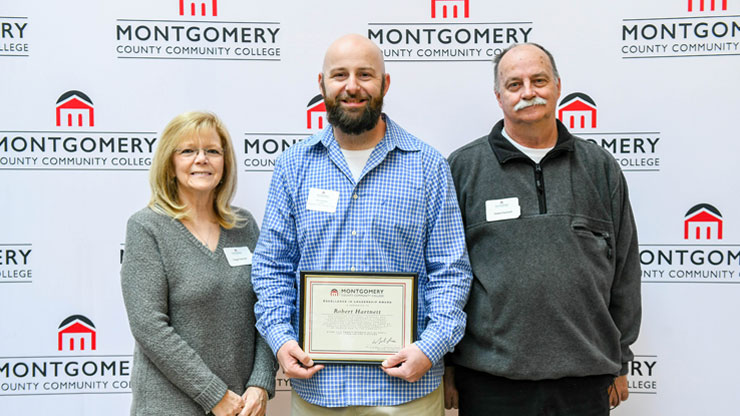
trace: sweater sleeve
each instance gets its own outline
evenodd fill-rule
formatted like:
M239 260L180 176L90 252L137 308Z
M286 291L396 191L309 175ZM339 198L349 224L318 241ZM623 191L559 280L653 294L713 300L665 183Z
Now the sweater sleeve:
M132 334L140 349L153 364L175 385L202 407L206 414L221 400L227 390L227 384L214 374L200 357L178 334L170 324L170 318L168 308L168 279L157 241L152 230L132 218L128 220L124 257L121 273L122 292Z
M620 342L622 367L619 375L627 374L628 362L635 358L630 346L637 340L641 323L641 273L636 225L629 200L625 177L619 172L619 183L612 196L612 208L615 221L615 242L616 264L614 280L611 290L610 313L621 334Z
M269 346L263 338L256 332L254 360L254 366L251 374L247 382L246 387L254 386L263 388L267 391L269 399L275 397L275 375L278 368L278 364Z

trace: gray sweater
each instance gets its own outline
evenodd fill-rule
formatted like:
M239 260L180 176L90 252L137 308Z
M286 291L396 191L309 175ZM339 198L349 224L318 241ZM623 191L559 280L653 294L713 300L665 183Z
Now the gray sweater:
M629 201L626 181L613 157L600 147L572 136L559 121L557 145L537 165L500 135L503 123L499 121L491 133L453 152L449 158L465 228L474 279L466 310L468 317L465 336L457 346L452 359L456 364L495 375L514 379L535 380L579 376L626 373L628 363L633 357L630 347L638 336L641 314L641 278L636 228ZM522 216L515 219L487 221L485 201L517 197Z
M254 251L259 231L253 217L243 209L238 212L248 220L244 227L221 231L217 249L213 253L191 234L181 222L146 208L132 215L128 222L124 258L121 271L122 291L132 333L136 341L132 377L132 400L131 415L201 415L209 412L221 399L228 389L242 395L247 386L258 386L267 390L270 396L274 395L274 377L277 366L272 352L256 331L253 309L256 298L251 285L251 265L231 267L225 257L224 248L245 246Z

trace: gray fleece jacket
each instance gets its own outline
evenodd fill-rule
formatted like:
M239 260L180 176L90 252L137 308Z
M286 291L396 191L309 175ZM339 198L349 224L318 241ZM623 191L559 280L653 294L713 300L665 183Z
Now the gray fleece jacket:
M270 396L274 396L276 361L267 344L256 331L253 309L256 298L251 286L250 265L230 266L224 253L224 247L246 247L254 251L259 231L253 217L243 209L237 211L248 220L244 227L221 231L217 249L212 253L179 222L145 207L128 220L124 258L121 272L122 290L132 333L136 341L132 374L132 399L131 415L201 415L209 413L229 389L241 395L248 386L258 386L267 390Z
M468 315L466 334L455 350L451 360L456 364L510 379L535 380L607 374L626 374L628 361L634 357L630 345L637 339L641 318L641 277L636 229L629 201L626 181L613 157L601 147L572 136L559 121L557 145L537 164L511 145L501 134L503 124L501 120L489 134L453 152L449 160L463 218L474 279L466 311ZM487 222L486 201L517 197L521 217Z

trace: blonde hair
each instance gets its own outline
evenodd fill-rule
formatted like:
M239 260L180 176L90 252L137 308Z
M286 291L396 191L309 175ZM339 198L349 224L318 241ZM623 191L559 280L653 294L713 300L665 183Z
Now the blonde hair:
M222 122L215 114L197 111L181 113L169 122L163 131L153 157L150 173L150 185L152 193L149 205L152 209L179 220L188 219L190 214L187 206L179 200L178 188L173 161L173 156L177 147L184 141L193 137L204 129L213 129L220 138L223 149L224 163L222 179L216 187L213 208L220 225L226 229L230 229L236 226L240 226L244 219L233 211L230 204L235 192L237 179L236 170L236 160L230 136Z

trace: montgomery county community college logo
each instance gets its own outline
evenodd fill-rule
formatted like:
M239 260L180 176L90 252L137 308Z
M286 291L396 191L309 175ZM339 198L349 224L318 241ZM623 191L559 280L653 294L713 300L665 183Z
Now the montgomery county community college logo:
M455 19L460 18L469 18L469 0L431 0L431 16L433 19L438 18L451 18Z
M82 315L72 315L61 322L58 329L58 351L83 351L96 350L96 330L94 325L90 319Z
M43 352L33 356L27 355L27 351L40 348L31 339L17 338L5 340L3 351L8 357L0 357L0 396L72 395L79 394L119 394L130 393L130 376L132 361L130 353L124 355L118 354L108 355L100 354L97 342L97 330L89 318L82 315L72 315L62 321L58 328L55 341L42 348ZM33 333L35 328L24 328L20 333Z
M673 7L665 9L665 13L675 14L671 16L631 17L622 19L620 52L623 59L635 59L681 57L732 56L740 55L740 22L737 10L729 10L727 0L674 0ZM689 16L678 15L688 11Z
M676 228L675 239L666 243L656 244L640 244L640 259L642 267L643 282L672 283L740 283L740 244L726 242L725 221L721 213L716 207L707 203L695 204L683 215L681 226Z
M223 20L212 18L221 16L217 0L194 1L188 0L176 0L177 12L175 20L168 16L159 19L148 16L136 19L120 18L116 20L115 35L115 52L118 59L172 59L181 60L280 61L282 47L280 22L272 21L261 21L253 15L242 21L232 13ZM238 2L232 0L229 4Z
M578 92L568 95L560 101L558 112L558 119L570 129L579 129L596 128L597 124L597 114L596 105L593 99L584 93Z
M723 222L721 213L714 206L707 204L698 204L693 207L686 213L684 221L684 240L722 240L723 236Z
M330 296L339 296L339 293L337 289L333 288L330 292Z
M688 0L688 12L701 11L705 11L705 2L708 3L707 10L712 11L719 9L723 10L727 10L727 0Z
M660 152L661 136L659 132L653 131L596 131L597 125L597 110L596 101L589 95L583 92L574 92L567 95L560 101L557 112L558 119L570 130L575 130L575 134L586 140L601 146L612 154L624 172L660 172Z
M94 110L92 101L87 95L80 91L74 90L70 90L61 95L56 102L56 126L66 126L73 127L94 126Z
M408 18L412 22L369 22L367 37L379 45L386 61L407 62L456 62L489 61L511 44L537 41L533 37L533 22L507 17L502 21L497 22L487 21L489 17L480 12L471 13L470 9L472 0L430 0L417 14ZM427 22L417 20L431 15ZM483 21L470 21L471 15ZM427 14L427 8L431 3L431 13ZM489 16L497 16L493 12Z
M98 108L93 107L93 103L88 95L78 90L68 90L56 100L54 123L56 130L25 130L3 126L6 130L0 130L0 170L67 170L90 171L110 170L119 171L144 171L149 169L156 139L156 132L140 131L125 131L121 132L105 131L92 131L89 127L99 127Z
M32 259L32 244L28 243L18 244L0 243L0 284L7 283L31 283L33 278Z
M307 106L307 129L319 129L319 130L324 128L324 122L326 118L326 109L323 96L320 93L312 98L309 102Z
M217 0L205 1L191 1L179 0L179 15L184 16L188 15L193 16L217 16Z
M0 58L7 57L28 57L30 52L30 47L27 38L29 24L28 17L12 16L0 16Z

